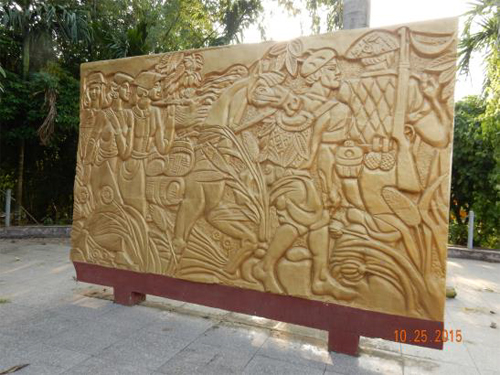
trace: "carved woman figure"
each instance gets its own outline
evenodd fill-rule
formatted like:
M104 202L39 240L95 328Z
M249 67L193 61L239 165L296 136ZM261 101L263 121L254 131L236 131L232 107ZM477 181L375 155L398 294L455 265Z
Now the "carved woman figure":
M136 77L132 83L135 88L135 105L132 109L133 126L128 131L127 142L123 144L123 153L121 157L125 160L120 168L121 192L124 202L138 210L145 218L147 214L147 207L145 191L146 187L146 166L148 157L154 154L165 155L172 141L165 137L165 131L161 111L158 107L152 106L151 102L161 99L161 88L160 81L162 77L159 73L143 72ZM167 134L173 137L173 132L167 130Z
M94 158L95 145L96 141L95 136L95 129L99 128L102 117L102 109L105 105L105 87L106 81L102 72L94 72L89 74L86 80L86 86L84 96L81 125L81 132L78 155L83 161L82 182L84 186L88 183L90 176L90 165Z
M96 200L100 203L102 191L106 186L107 200L114 200L121 202L116 175L118 163L118 155L123 156L126 152L127 145L126 134L127 130L132 128L132 124L133 118L131 110L123 108L123 102L128 102L130 98L130 83L134 78L122 73L116 73L113 78L108 95L110 106L102 111L96 124L93 128L89 144L87 153L94 154L90 176L90 185L94 194L96 195Z
M109 106L96 112L90 136L85 152L84 164L86 168L84 176L84 186L91 192L92 202L92 209L86 216L82 226L82 230L74 235L74 243L75 251L83 251L94 254L96 246L104 250L100 253L104 258L100 260L105 263L110 262L115 265L135 267L138 259L130 255L130 234L124 219L127 211L120 208L123 204L119 189L117 178L117 167L121 164L117 155L124 156L128 143L126 139L127 130L133 127L133 118L131 110L123 108L123 103L130 99L130 82L134 79L126 74L116 73L110 85L106 100ZM95 84L89 94L92 103L96 101L96 91ZM100 74L91 78L101 83L105 78ZM123 222L117 221L118 217L123 218ZM103 88L99 85L99 89L102 93Z
M74 223L72 233L72 237L73 247L76 249L82 238L81 234L86 220L91 214L93 207L93 202L92 191L88 185L90 180L91 164L93 157L93 146L96 140L91 140L91 134L96 126L98 126L98 118L101 114L102 107L105 103L105 92L104 88L106 82L104 76L101 72L92 72L85 78L85 82L81 115L81 125L77 157L78 157L77 170L75 181L75 202L73 216ZM92 146L88 146L92 143Z

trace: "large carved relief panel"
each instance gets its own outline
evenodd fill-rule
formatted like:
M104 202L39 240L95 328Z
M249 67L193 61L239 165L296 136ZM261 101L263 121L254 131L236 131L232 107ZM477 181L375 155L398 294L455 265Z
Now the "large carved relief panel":
M81 121L75 193L72 260L208 283L216 283L352 306L406 316L438 320L443 318L445 274L456 48L456 20L448 19L372 30L366 29L296 39L285 43L267 43L182 52L84 64L82 70Z

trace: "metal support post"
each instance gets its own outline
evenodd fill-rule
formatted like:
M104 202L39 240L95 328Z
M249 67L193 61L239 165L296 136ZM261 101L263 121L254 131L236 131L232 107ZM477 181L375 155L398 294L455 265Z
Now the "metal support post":
M469 213L469 219L468 226L469 224L468 231L468 249L473 249L473 245L474 227L474 211L471 210Z
M6 191L5 210L5 226L8 227L10 226L11 205L11 189L7 189Z

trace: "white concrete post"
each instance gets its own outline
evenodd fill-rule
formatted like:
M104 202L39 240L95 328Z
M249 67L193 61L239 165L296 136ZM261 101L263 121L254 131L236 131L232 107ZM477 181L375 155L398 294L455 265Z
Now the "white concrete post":
M469 213L469 219L468 226L469 224L468 231L468 249L473 249L473 245L474 227L474 211L471 210Z
M5 202L5 226L8 227L10 226L10 222L11 206L11 189L7 189L6 193Z
M369 27L370 21L370 0L344 0L343 9L343 29L353 29L360 28Z

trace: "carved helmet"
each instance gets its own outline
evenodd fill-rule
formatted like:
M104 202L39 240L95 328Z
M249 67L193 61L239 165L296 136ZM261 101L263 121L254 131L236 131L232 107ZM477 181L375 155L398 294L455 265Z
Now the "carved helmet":
M301 73L302 77L307 77L320 69L324 66L330 61L337 56L336 52L330 49L321 49L311 54L304 62L301 69Z
M106 81L103 74L100 72L93 72L89 74L87 78L87 85L89 86L93 84L106 84Z
M132 83L134 80L134 78L127 74L118 72L120 73L116 73L113 77L113 82L114 82L119 85L121 85L125 83Z
M154 72L150 72L146 71L138 74L138 75L134 80L132 83L137 86L143 88L147 90L149 90L153 88L157 82L159 82L163 77L162 75Z

